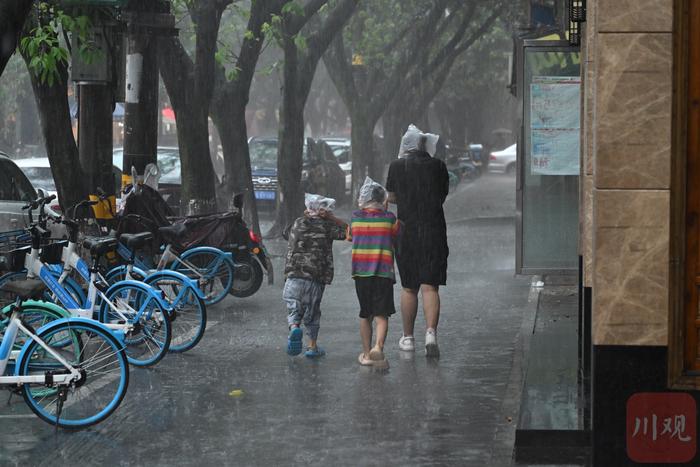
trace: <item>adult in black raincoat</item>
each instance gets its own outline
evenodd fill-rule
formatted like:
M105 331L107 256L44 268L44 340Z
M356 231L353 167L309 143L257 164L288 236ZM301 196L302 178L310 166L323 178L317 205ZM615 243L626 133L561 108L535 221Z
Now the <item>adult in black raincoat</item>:
M397 253L397 262L402 284L401 303L403 331L399 346L402 351L415 351L414 328L418 305L418 293L422 295L426 326L426 356L439 357L439 351L436 335L440 311L439 286L446 284L448 249L443 205L449 190L449 175L444 162L431 156L434 152L438 136L424 133L411 125L402 139L399 159L391 163L386 184L390 202L397 204L397 217L403 223Z

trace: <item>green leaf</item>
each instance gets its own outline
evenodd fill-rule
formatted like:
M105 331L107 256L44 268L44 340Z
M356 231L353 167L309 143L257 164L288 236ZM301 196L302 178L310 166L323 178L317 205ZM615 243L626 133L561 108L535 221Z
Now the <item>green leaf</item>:
M294 38L294 43L297 49L301 51L305 51L307 48L307 42L305 37L301 34L297 34Z
M294 1L290 1L283 6L282 11L281 9L282 14L289 15L303 16L304 12L303 7Z

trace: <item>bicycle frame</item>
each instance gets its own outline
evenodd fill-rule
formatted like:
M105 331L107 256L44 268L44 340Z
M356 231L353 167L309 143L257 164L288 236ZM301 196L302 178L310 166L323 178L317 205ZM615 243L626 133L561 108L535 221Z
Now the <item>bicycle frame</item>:
M7 367L8 362L13 358L16 362L27 349L31 341L35 341L71 373L63 374L24 376L19 376L19 364L15 365L15 376L0 376L0 385L18 385L30 383L47 384L51 382L55 384L69 385L74 381L80 380L81 376L80 372L37 336L46 328L69 320L65 319L55 321L41 328L36 334L23 325L20 319L18 311L13 311L3 339L0 343L0 375L3 375ZM15 343L19 332L29 337L19 352L11 350ZM51 377L51 381L47 380Z
M182 264L189 270L197 275L201 279L207 280L211 279L210 275L202 274L198 268L176 253L171 244L167 244L155 269L151 268L142 261L138 257L134 258L134 266L139 270L148 273L155 271L161 271L165 270L166 266L171 263L176 261ZM233 262L233 257L231 253L210 247L197 247L186 251L188 252L207 251L217 254L217 261L214 270L218 268L222 261L228 259ZM120 242L117 248L117 252L124 260L129 261L132 256L131 250Z
M112 331L122 331L126 333L130 332L134 327L124 312L133 313L138 321L146 313L145 309L149 302L145 302L140 310L136 310L123 301L119 304L124 308L117 308L96 285L98 278L98 272L93 268L90 272L88 279L88 292L86 301L82 308L61 284L75 267L82 276L87 265L75 252L76 244L70 241L61 256L68 261L64 264L63 271L58 279L54 276L54 270L39 260L39 249L32 248L31 253L25 258L25 267L28 278L39 277L72 316L93 319L98 295L125 324L111 323L102 323ZM149 291L153 299L157 300L166 310L170 307L154 293ZM142 284L131 281L133 285L142 286ZM153 311L149 310L147 315L149 319Z

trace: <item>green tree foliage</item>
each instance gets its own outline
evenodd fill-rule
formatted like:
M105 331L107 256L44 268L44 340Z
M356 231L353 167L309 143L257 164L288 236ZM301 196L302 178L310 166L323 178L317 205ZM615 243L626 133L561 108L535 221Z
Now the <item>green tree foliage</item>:
M20 50L30 58L28 65L29 70L37 76L41 83L53 84L55 80L60 78L59 67L67 65L70 60L70 43L69 36L73 36L78 40L74 41L79 47L78 53L85 62L89 63L103 56L90 38L90 29L92 25L89 17L77 10L73 12L67 12L53 2L40 1L34 4L31 22L20 42Z

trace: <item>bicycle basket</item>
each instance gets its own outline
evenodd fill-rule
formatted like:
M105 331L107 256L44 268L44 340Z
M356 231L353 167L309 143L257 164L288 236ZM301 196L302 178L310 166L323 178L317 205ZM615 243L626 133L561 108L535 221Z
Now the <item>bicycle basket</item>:
M25 262L25 256L29 253L31 248L28 246L18 248L11 250L4 254L6 264L9 271L14 272L20 272L24 270Z
M62 252L63 248L68 244L67 240L59 240L61 241L56 241L42 245L40 254L40 258L41 262L48 264L60 264L62 257Z

